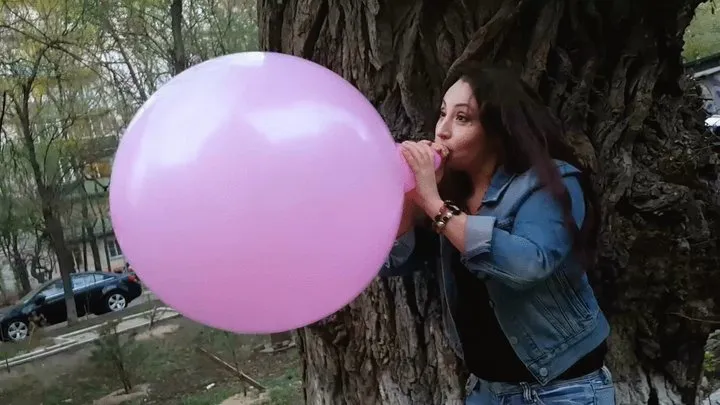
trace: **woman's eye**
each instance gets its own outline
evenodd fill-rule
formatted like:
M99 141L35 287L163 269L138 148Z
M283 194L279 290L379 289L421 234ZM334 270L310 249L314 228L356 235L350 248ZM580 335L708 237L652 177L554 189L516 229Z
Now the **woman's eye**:
M462 115L458 115L456 118L458 121L463 122L463 123L468 121L467 117L466 117Z

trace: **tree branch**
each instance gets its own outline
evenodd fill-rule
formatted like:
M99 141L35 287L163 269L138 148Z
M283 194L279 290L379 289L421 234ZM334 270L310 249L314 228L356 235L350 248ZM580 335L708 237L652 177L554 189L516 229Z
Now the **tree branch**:
M668 312L667 315L673 315L690 321L703 323L715 325L720 325L720 320L706 319L692 317L678 312Z
M452 72L459 65L468 60L478 58L487 45L491 44L495 44L497 38L504 28L508 27L513 19L519 14L527 0L506 0L495 15L485 24L473 34L470 40L462 53L450 67L449 72Z
M4 121L6 112L7 100L7 92L3 90L2 97L2 106L0 110L0 136L2 132L3 130L4 132ZM0 142L2 142L2 139L0 139Z
M51 48L59 51L69 56L94 73L98 75L99 78L103 79L102 74L80 56L74 52L61 45L68 45L72 46L77 45L65 40L47 38L43 33L43 38L34 35L28 32L6 24L0 24L0 29L7 29L24 36L48 48Z

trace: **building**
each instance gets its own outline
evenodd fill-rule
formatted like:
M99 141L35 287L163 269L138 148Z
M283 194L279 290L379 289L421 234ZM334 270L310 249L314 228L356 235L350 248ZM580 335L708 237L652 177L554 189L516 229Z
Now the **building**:
M686 71L692 75L700 85L703 97L705 101L705 108L709 114L714 115L720 114L720 52L685 64Z

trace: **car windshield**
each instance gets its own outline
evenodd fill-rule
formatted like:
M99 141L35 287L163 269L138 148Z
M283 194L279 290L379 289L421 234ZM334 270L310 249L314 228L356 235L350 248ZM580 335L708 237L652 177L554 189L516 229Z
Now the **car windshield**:
M50 284L54 282L56 280L51 280L44 283L32 290L20 299L19 302L21 304L25 304L30 301L30 299L34 296L41 290L48 286Z

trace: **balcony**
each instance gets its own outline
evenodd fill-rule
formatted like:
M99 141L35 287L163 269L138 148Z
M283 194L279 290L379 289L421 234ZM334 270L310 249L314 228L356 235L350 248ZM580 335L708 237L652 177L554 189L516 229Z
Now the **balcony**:
M93 242L98 239L114 235L113 227L110 216L108 215L94 220L93 233L93 239L84 234L84 230L81 221L74 221L74 223L65 227L66 242L69 244L78 244L84 242Z

